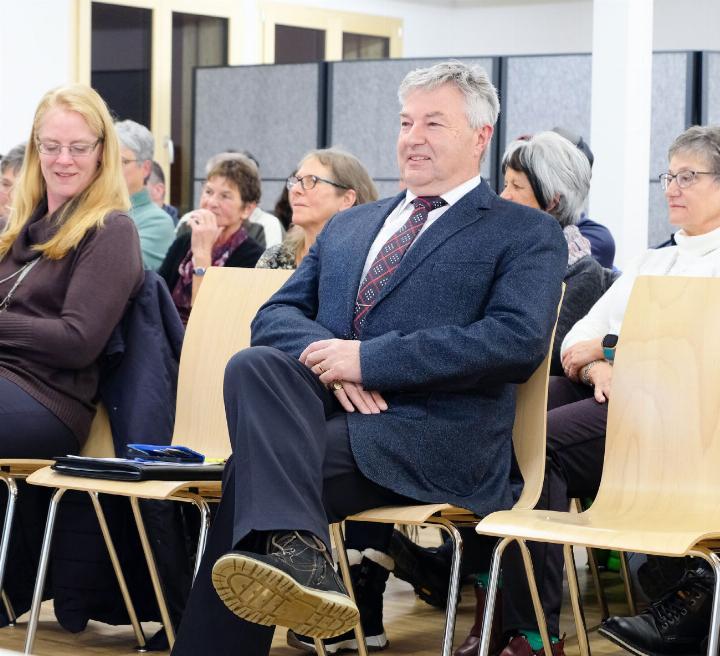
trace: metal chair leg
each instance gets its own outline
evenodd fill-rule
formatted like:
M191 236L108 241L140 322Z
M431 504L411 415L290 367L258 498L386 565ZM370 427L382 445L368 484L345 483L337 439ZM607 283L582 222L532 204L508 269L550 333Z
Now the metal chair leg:
M491 630L495 608L500 575L500 568L502 556L505 549L513 540L509 538L501 538L494 548L490 566L487 591L483 619L483 624L480 643L478 652L478 656L488 656L491 636Z
M637 612L634 596L633 584L626 552L620 550L619 554L622 576L623 578L624 588L630 616L635 616Z
M200 524L195 562L193 572L193 582L194 582L199 570L202 558L206 547L211 515L209 505L201 495L188 495L188 501L192 502L198 510L200 514Z
M462 538L460 533L452 522L441 517L433 520L432 525L437 526L448 534L453 544L453 552L451 564L451 570L446 613L446 622L442 652L443 656L452 656L452 651L456 619L457 611L457 605L460 583L460 569L462 553Z
M592 577L598 604L601 616L601 620L606 620L609 616L609 609L606 594L600 578L599 569L594 548L588 547L586 548L588 564ZM571 513L573 509L578 513L585 511L581 501L578 497L571 499Z
M163 623L170 648L172 649L175 641L175 634L168 610L162 585L157 569L151 545L146 532L139 505L139 499L136 497L130 497L131 505L147 564L159 609L161 617Z
M138 648L142 650L146 645L146 640L132 601L114 544L112 540L107 522L99 500L99 494L95 491L89 491L88 493L93 504L95 511L108 552L118 583L138 645Z
M18 493L17 484L13 477L0 476L0 480L5 483L8 490L8 498L6 506L6 512L3 527L2 538L0 542L0 589L10 625L14 624L16 620L14 610L7 597L4 592L4 577L7 564L7 560Z
M1 590L0 594L4 607L5 607L8 619L8 626L12 627L16 625L17 617L11 602L9 598L5 592Z
M552 654L551 640L548 632L544 610L540 598L534 573L534 569L531 555L524 540L515 539L521 551L529 588L535 612L538 625L538 629L542 639L545 655Z
M341 575L351 599L356 603L355 593L353 588L348 558L344 543L344 537L341 523L330 524L331 537L334 543ZM361 621L358 621L353 630L355 634L358 652L359 656L368 656L367 646ZM318 641L322 644L322 640L316 640L316 650ZM325 653L325 649L323 644L323 653Z
M47 518L37 575L25 643L24 654L32 654L38 623L48 565L53 530L59 502L65 491L64 489L59 489L54 492L49 505Z
M569 590L572 606L580 652L581 656L590 656L590 651L587 634L577 577L572 545L564 544L563 549Z
M707 656L719 656L718 649L720 642L719 638L720 628L720 558L717 553L701 546L699 546L688 552L688 555L701 557L711 565L715 576L713 602L712 606L710 627L709 631Z

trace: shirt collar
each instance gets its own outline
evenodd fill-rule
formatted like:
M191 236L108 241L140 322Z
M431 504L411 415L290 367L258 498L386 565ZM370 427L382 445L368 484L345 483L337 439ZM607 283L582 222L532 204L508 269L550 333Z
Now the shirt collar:
M481 180L481 176L477 175L445 193L441 194L441 198L446 201L448 207L450 207L458 201L469 192L480 184ZM408 189L406 193L406 197L403 205L403 209L418 196Z

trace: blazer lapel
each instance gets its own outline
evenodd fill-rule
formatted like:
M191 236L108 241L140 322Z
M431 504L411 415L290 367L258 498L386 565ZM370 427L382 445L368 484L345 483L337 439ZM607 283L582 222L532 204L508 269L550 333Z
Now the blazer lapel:
M482 219L482 210L491 208L492 200L495 194L484 179L478 186L469 192L449 209L417 238L417 242L407 251L398 268L384 287L370 312L373 312L386 296L391 293L399 285L429 256L441 245L454 234L468 225Z

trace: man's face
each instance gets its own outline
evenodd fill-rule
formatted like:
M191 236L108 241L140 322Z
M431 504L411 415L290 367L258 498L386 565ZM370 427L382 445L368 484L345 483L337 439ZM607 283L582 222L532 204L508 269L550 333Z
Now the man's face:
M0 174L0 217L5 217L9 216L12 197L12 193L16 177L15 171L10 166Z
M149 173L151 162L149 161L142 162L138 160L134 152L128 148L121 147L122 169L127 185L129 194L132 195L143 189L145 180Z
M479 174L481 156L490 141L493 129L488 125L473 130L467 119L465 98L460 90L451 82L430 91L419 89L408 94L400 114L400 129L397 145L397 152L400 175L409 190L418 195L439 195L448 191Z

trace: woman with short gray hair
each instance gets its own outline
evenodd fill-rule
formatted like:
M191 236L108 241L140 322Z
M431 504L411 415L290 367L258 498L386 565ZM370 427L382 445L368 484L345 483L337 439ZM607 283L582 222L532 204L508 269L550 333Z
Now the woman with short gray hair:
M543 210L555 218L562 227L568 246L568 264L565 280L566 290L558 322L551 363L551 375L563 375L560 359L560 344L574 323L584 316L611 284L615 274L602 268L591 255L590 243L575 225L584 205L590 186L591 171L588 159L573 143L556 133L547 131L529 138L515 141L508 146L501 164L506 183L500 197L528 206Z

